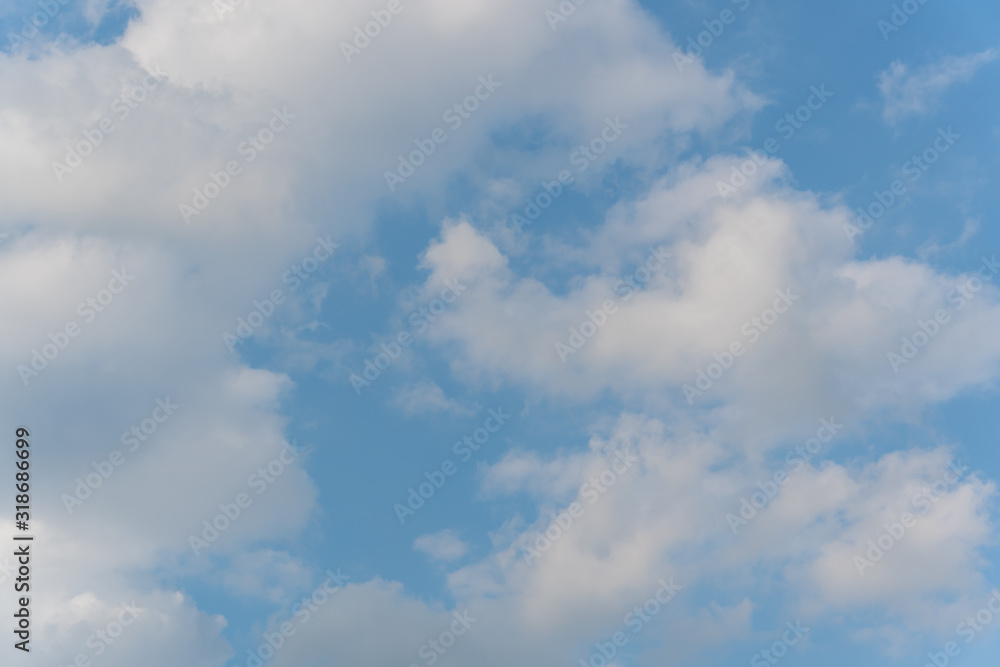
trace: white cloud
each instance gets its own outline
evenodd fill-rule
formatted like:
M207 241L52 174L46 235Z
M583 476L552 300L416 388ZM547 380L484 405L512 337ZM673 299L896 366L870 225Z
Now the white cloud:
M475 413L475 409L467 407L455 400L448 398L441 387L430 381L426 381L398 388L393 395L393 403L408 415L413 415L427 413L446 412L458 415L468 416Z
M929 241L922 245L918 250L918 255L923 261L927 261L930 257L964 247L968 242L977 235L981 227L981 222L977 219L967 219L964 223L962 231L958 238L951 242L942 244L933 241Z
M437 533L419 536L414 542L414 549L423 553L435 561L449 562L458 560L466 554L468 547L453 530L444 530Z
M548 499L565 497L579 486L579 480L586 463L585 455L573 456L547 462L543 461L535 452L510 451L499 461L488 468L482 484L482 493L486 496L502 495L523 491L539 497Z
M911 72L909 66L899 61L895 61L879 75L878 87L884 103L883 116L888 123L894 124L910 116L928 115L934 111L940 99L953 84L968 82L980 67L995 60L1000 54L995 48L964 56L946 56L941 61L927 65Z
M225 588L238 595L269 601L278 604L287 604L295 593L308 588L313 579L313 572L300 561L289 553L267 549L236 553L230 559L219 567L218 577Z
M10 288L0 292L0 310L19 325L0 329L0 362L13 370L77 314L77 304L106 285L110 271L125 266L137 277L26 389L13 371L0 382L6 416L34 425L53 447L47 492L38 495L39 515L53 518L38 532L53 548L38 570L53 573L38 598L39 610L74 610L57 623L40 611L37 636L53 662L69 662L119 599L134 598L150 609L150 622L115 646L109 664L218 665L229 656L224 619L200 613L195 600L151 581L213 576L232 592L276 601L282 588L302 585L303 567L279 554L252 550L255 542L296 537L316 510L317 492L300 462L290 464L254 503L197 558L187 540L247 488L250 475L282 452L286 422L280 410L292 382L280 373L250 369L223 344L222 335L281 284L281 277L312 245L319 224L339 242L364 246L388 192L382 172L395 166L398 155L442 123L442 110L467 95L479 76L492 73L505 84L497 94L400 193L403 199L437 191L457 171L477 182L488 180L479 165L495 131L543 115L559 130L558 142L541 154L512 156L511 172L532 185L566 159L562 146L589 139L610 114L626 116L636 127L616 144L617 154L650 164L661 156L652 139L664 132L710 134L757 101L728 75L714 77L695 65L680 77L670 60L671 42L631 3L596 4L554 36L534 1L496 2L414 4L356 63L345 64L339 45L372 10L362 2L247 1L223 18L204 0L138 0L140 15L119 42L108 45L45 44L38 36L32 59L0 53L0 205L18 227L4 228L0 276ZM168 396L183 407L69 516L59 499L120 445L120 434L150 415L156 398ZM237 147L266 123L277 106L296 118L188 227L177 209L230 160L243 160ZM107 118L115 127L60 183L52 168ZM309 295L299 294L255 334L263 338L296 323ZM143 84L150 72L163 72L146 99L123 118L114 103ZM352 664L382 663L376 652L399 650L385 646L363 648ZM420 624L391 629L396 641L424 636ZM461 260L431 250L427 256L443 268L461 268ZM384 272L378 257L362 263L373 281ZM98 18L107 3L93 1L88 16ZM275 577L254 584L255 574L270 567ZM349 614L368 627L363 604ZM428 633L441 620L426 611ZM403 602L399 615L421 605ZM434 405L456 410L448 398Z
M354 64L346 65L338 45L371 10L364 2L248 1L222 20L206 0L138 0L141 16L117 45L51 48L35 59L0 54L0 204L9 220L26 221L0 247L0 295L0 311L18 326L0 327L0 364L13 369L77 314L77 303L103 288L111 270L128 266L137 279L26 388L13 372L0 379L5 418L36 425L51 450L35 528L46 549L35 563L48 576L38 595L38 642L49 660L68 664L123 600L136 599L149 615L106 656L107 665L219 665L229 657L224 618L199 611L196 601L161 581L202 576L239 595L277 602L306 583L309 569L291 555L257 547L260 541L294 539L317 511L318 494L300 459L258 497L247 480L282 451L287 424L281 406L293 384L283 373L250 368L221 341L312 243L316 226L363 246L388 192L381 172L441 122L441 110L466 95L478 76L494 72L505 86L401 191L402 202L436 197L455 173L489 188L483 160L495 131L541 116L558 129L538 153L509 155L512 189L532 187L566 165L566 147L591 139L609 116L622 116L631 126L606 156L640 167L661 166L700 133L711 136L736 115L760 105L728 72L714 77L697 64L676 73L670 40L631 2L589 3L554 35L533 0L414 3ZM530 493L532 516L511 518L495 530L495 552L448 573L451 593L483 618L451 654L456 664L555 664L621 620L617 609L645 596L656 577L735 579L734 589L697 608L691 600L672 609L695 649L749 633L748 577L727 570L740 555L763 558L802 585L784 593L791 604L818 614L855 604L897 613L918 594L943 591L962 597L978 582L976 551L984 541L990 485L967 480L946 495L947 520L928 521L897 553L906 572L937 568L927 587L905 594L890 567L871 572L879 584L866 591L844 577L843 559L874 526L862 519L946 464L945 452L899 454L866 469L811 468L756 525L757 533L733 542L723 519L736 493L762 475L761 459L802 417L919 407L996 379L1000 349L995 289L988 287L899 377L888 371L884 354L945 301L956 277L899 258L856 262L842 229L847 213L782 185L783 167L772 160L733 201L718 201L714 182L729 175L727 159L681 165L636 201L626 201L578 248L552 250L574 275L557 287L521 274L471 217L449 219L418 261L431 294L446 280L468 280L470 290L427 336L436 345L455 345L455 375L517 384L547 398L587 398L604 391L673 420L628 414L579 451L511 453L486 470L483 494ZM348 586L274 659L275 666L309 664L318 655L343 664L409 664L422 643L451 625L451 614L378 579ZM802 302L712 390L718 411L677 411L681 386L740 335L739 326L790 285L802 291ZM519 551L626 445L642 461L531 569L524 568ZM553 350L595 305L616 295L608 279L634 269L650 244L667 246L675 257L565 365ZM287 130L188 227L177 210L278 106L297 116ZM923 112L946 87L996 55L988 52L910 76L896 68L883 78L892 117ZM183 406L70 516L60 501L167 395ZM166 76L64 183L57 182L51 167L156 67ZM241 492L255 501L199 558L191 553L188 540ZM470 411L431 382L402 388L395 399L405 411ZM466 555L465 543L446 531L416 539L415 549L449 563ZM800 528L815 531L818 548L805 554L776 537ZM295 325L303 303L294 300L256 335ZM382 259L370 254L359 264L373 282L386 270ZM933 625L925 605L913 604L912 627ZM303 351L335 358L343 345Z
M452 368L463 378L498 377L552 396L591 397L606 389L656 409L687 408L684 389L737 340L749 349L693 404L698 407L728 404L727 420L746 434L773 433L773 424L794 425L802 416L835 413L845 419L869 410L911 409L950 398L964 388L989 385L1000 370L1000 343L988 334L1000 321L996 287L990 283L970 301L957 305L954 287L981 268L976 262L964 277L936 272L926 265L897 258L857 261L843 226L853 219L843 207L824 208L815 197L783 187L773 165L728 202L718 198L713 184L728 176L729 160L718 158L659 182L638 201L612 212L586 245L578 249L567 279L553 286L515 273L487 236L467 222L446 225L423 264L436 276L444 275L450 257L485 257L479 271L472 263L462 267L469 280L468 293L444 314L427 335L453 352ZM950 314L949 322L914 360L894 372L886 355L900 352L900 341L942 308ZM652 247L666 247L672 254L665 268L654 271L642 288L629 294L614 285L619 276L634 273ZM798 298L786 313L753 340L743 333L743 325L774 304L776 291L789 288ZM608 300L616 301L616 310L579 350L561 355L555 344L570 345L570 333Z
M455 645L455 661L471 658L488 667L531 661L539 665L571 661L622 624L622 615L668 577L686 588L658 615L653 632L667 637L670 650L652 653L666 665L689 664L726 642L757 637L756 600L772 595L791 618L810 624L835 623L847 609L863 609L873 625L912 638L921 633L953 631L950 615L941 611L968 608L979 598L987 565L977 553L992 540L988 512L997 490L968 472L948 487L912 529L862 578L858 574L852 557L882 530L882 524L913 508L913 495L942 477L954 461L947 449L892 452L866 467L812 462L793 472L772 503L733 536L725 514L739 511L740 497L759 491L756 482L773 476L772 468L733 457L738 445L721 444L713 434L671 428L647 417L625 414L606 433L593 436L577 485L599 476L617 450L628 449L639 461L593 501L583 490L564 500L541 503L537 518L508 531L490 556L450 571L448 582L457 609L470 609L478 624ZM419 645L446 629L449 616L435 604L422 605L395 586L376 581L351 587L326 610L288 655L278 656L276 666L293 665L320 647L336 647L332 660L370 654L371 637L345 621L351 612L391 620L410 633L407 640L377 648L404 664ZM524 553L574 501L585 507L583 514L557 534L529 568ZM578 453L537 458L539 468L562 464L574 467ZM446 532L420 538L431 552L452 541ZM695 582L712 582L699 596L693 593ZM761 579L760 572L781 572L781 576Z
M36 611L46 607L56 613L46 613L44 634L36 632L31 643L32 660L53 664L73 664L81 654L94 665L98 660L109 667L129 667L136 664L138 655L143 660L159 660L163 665L184 664L199 667L216 667L232 656L232 651L222 634L228 623L222 615L209 616L196 608L195 601L180 592L152 589L139 592L128 589L112 588L105 585L99 594L88 590L69 599L37 593L31 599ZM123 619L131 622L118 637L107 642L100 637L112 638L117 629L108 630L110 624L116 624ZM134 618L125 611L126 606L137 612Z

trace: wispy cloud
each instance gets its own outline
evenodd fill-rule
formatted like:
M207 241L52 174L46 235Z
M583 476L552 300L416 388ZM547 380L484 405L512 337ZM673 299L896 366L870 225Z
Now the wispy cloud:
M1000 53L994 48L982 52L963 56L947 56L938 62L930 64L911 72L909 66L899 61L894 61L889 68L880 74L878 87L884 101L883 116L887 123L894 124L907 117L932 114L940 99L953 84L969 81L980 67L996 59Z
M467 407L454 400L447 397L441 387L433 382L423 382L402 387L396 391L393 398L393 403L409 416L425 413L446 412L458 415L470 416L475 413L475 409Z
M929 240L918 249L918 256L925 261L929 258L940 253L954 250L965 246L967 242L976 236L980 229L981 225L979 220L975 219L967 219L960 235L956 240L949 243L939 244L938 242Z

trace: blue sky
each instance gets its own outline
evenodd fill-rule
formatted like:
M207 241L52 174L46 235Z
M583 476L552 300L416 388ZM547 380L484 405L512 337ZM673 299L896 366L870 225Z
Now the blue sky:
M0 220L5 336L4 427L31 426L37 466L38 583L34 655L10 664L70 664L80 655L105 665L241 666L272 637L287 635L263 662L274 665L834 665L923 665L939 653L956 665L992 665L998 648L995 622L961 633L999 585L995 533L1000 302L991 262L1000 246L996 225L1000 8L988 2L904 4L914 12L892 32L893 3L781 4L764 0L659 2L431 1L413 3L140 0L67 3L37 35L0 53ZM144 612L99 654L87 641L133 599ZM117 467L102 467L130 427L157 429ZM654 599L665 580L682 588L633 633L634 608ZM10 2L0 9L3 34L19 31L38 3ZM203 529L243 495L245 507L209 540ZM334 573L336 592L305 616L296 612ZM466 610L477 621L445 648L436 643ZM882 198L888 210L859 234L857 212ZM421 507L403 511L422 484L439 486ZM803 640L782 644L787 622L809 628ZM137 276L119 292L109 289L113 269ZM154 409L167 396L182 407L161 422ZM104 305L89 321L77 305L90 296ZM363 45L354 36L379 17L383 23ZM526 204L552 200L525 226ZM83 331L58 343L71 320ZM398 170L416 150L412 174Z

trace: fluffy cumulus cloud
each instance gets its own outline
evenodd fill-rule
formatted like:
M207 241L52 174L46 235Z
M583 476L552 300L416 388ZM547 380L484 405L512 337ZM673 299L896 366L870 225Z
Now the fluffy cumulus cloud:
M540 497L538 516L518 518L495 534L496 553L486 559L454 569L447 580L459 613L468 610L475 622L448 651L453 660L475 659L491 666L530 660L556 665L570 657L587 657L588 645L624 628L683 641L683 650L656 654L666 664L680 664L721 642L757 637L751 626L752 604L772 584L746 570L745 563L753 563L753 572L778 571L788 583L782 602L788 613L808 624L835 619L843 609L866 610L888 626L908 632L944 631L940 610L969 608L983 584L977 550L989 541L988 504L996 491L943 449L890 453L868 466L848 467L794 460L784 481L768 491L773 469L739 463L718 438L671 427L645 416L624 414L606 435L595 434L587 451L554 457L550 463L576 470L577 487L567 490L551 486L527 468L519 476L508 471L506 493ZM385 658L406 664L448 632L454 617L443 611L404 601L401 591L377 581L355 586L323 610L294 649L278 657L276 664L296 664L322 646L331 646L340 661L362 654L377 628L362 633L346 620L359 604L371 605L370 614L404 623L410 638L386 650ZM454 538L446 533L420 537L417 548L439 550ZM655 617L645 619L631 611L661 591ZM694 590L712 581L710 602L703 602Z
M983 583L995 485L956 460L948 443L842 464L784 455L826 423L824 444L881 415L906 417L968 389L992 385L1000 368L995 257L958 275L898 257L859 259L847 210L793 186L785 165L771 158L734 194L718 195L737 157L677 160L698 139L718 140L731 121L763 104L729 70L713 74L696 61L677 71L672 41L630 1L586 3L553 32L537 1L407 1L377 36L355 41L372 18L370 2L135 0L136 16L120 38L107 45L39 40L23 54L0 54L0 206L5 210L0 275L0 309L13 325L0 328L5 433L20 423L36 424L38 481L37 640L46 661L69 664L81 653L106 665L223 665L233 654L226 615L207 610L187 581L209 582L233 598L281 608L254 628L275 633L291 617L297 636L273 656L273 665L418 663L444 653L454 665L567 664L628 623L630 609L658 599L648 636L684 639L684 651L647 650L664 664L678 664L720 643L755 638L753 597L770 594L787 613L813 621L864 608L896 637L942 628L938 610L974 599ZM447 355L449 377L457 386L496 386L575 406L609 395L620 407L594 422L588 442L556 451L525 441L478 470L476 497L509 500L521 510L491 525L491 549L473 549L451 528L418 536L412 547L445 573L444 604L377 574L343 583L306 613L292 601L326 575L294 552L311 520L326 510L306 467L311 450L286 441L286 402L294 383L282 370L252 367L240 354L253 344L284 341L324 300L289 289L282 278L321 238L365 247L387 202L438 210L449 184L460 176L477 195L466 213L440 217L440 231L410 260L419 282L400 302L427 301L456 281L466 290L425 334L428 348ZM578 187L597 187L601 170L616 161L633 169L640 187L614 204L600 222L568 240L527 228L520 238L482 212L499 199L528 192L566 167L569 155L617 122L627 125ZM899 64L881 77L887 120L925 112L948 85L996 55L990 52L911 75ZM427 379L396 388L389 401L406 415L470 417L479 407ZM512 149L501 137L548 127L534 150ZM373 251L362 251L365 281L380 281L387 263ZM782 575L780 590L764 589L745 564ZM788 478L768 492L775 467L788 462ZM477 108L461 116L446 111L472 96ZM525 260L559 270L533 273ZM108 4L88 3L92 21Z
M147 631L160 633L154 642L133 634L115 647L116 660L148 661L150 645L185 644L206 664L218 664L226 654L222 619L198 612L192 599L156 586L142 573L166 566L175 576L227 571L223 584L237 593L275 597L267 582L251 585L255 572L280 569L279 579L300 583L299 567L272 553L234 556L248 542L294 536L315 508L316 495L297 458L281 464L282 475L252 475L287 454L279 405L289 381L280 374L246 368L222 338L280 285L280 277L319 232L364 237L377 203L389 191L381 175L440 125L466 136L442 149L415 178L426 189L482 156L493 128L516 125L529 116L549 116L570 144L601 130L605 117L623 113L657 132L710 130L755 101L729 78L698 71L682 80L664 61L670 43L625 2L596 8L563 34L559 51L533 3L469 3L459 12L450 2L408 7L378 44L347 62L338 43L371 17L363 3L232 3L233 11L193 2L136 2L139 14L119 41L106 45L34 42L31 50L2 56L0 130L6 148L0 163L0 198L7 213L2 271L20 289L3 291L4 311L18 327L4 327L0 349L6 368L5 401L23 422L51 424L36 436L57 444L42 502L51 520L44 529L73 556L73 566L43 559L38 567L53 571L46 607L72 609L70 617L40 623L54 659L67 660L88 649L76 634L104 623L120 597L149 608ZM442 100L462 101L491 75L499 88L460 129L445 125ZM213 520L243 492L254 502L206 548L192 549L191 537L207 540ZM508 169L546 169L546 157L511 154ZM637 131L618 148L641 156L648 135ZM97 530L127 547L108 552L86 537ZM165 422L153 421L158 399L177 406ZM97 481L114 451L123 465ZM106 581L115 599L93 593L94 581ZM163 664L195 661L159 651ZM446 401L410 407L457 409ZM335 219L316 214L337 202ZM427 54L421 62L406 56L415 48ZM591 51L595 40L606 49L600 59Z
M751 182L727 201L717 195L716 182L728 179L730 160L718 159L705 164L682 166L678 175L655 183L646 195L615 210L574 255L569 279L554 285L515 272L488 236L466 221L446 222L440 238L425 255L429 286L447 273L468 282L471 295L449 309L429 334L443 344L453 345L455 372L468 376L487 373L560 394L587 396L608 388L626 397L657 397L670 404L709 407L721 404L744 412L786 419L795 414L852 414L868 408L900 409L946 399L965 387L988 384L996 375L1000 350L990 333L1000 317L995 289L988 280L998 269L992 256L970 267L967 274L948 275L898 257L858 262L854 257L852 214L841 208L826 208L812 195L797 192L766 176Z

